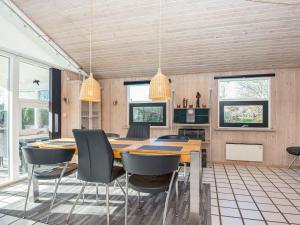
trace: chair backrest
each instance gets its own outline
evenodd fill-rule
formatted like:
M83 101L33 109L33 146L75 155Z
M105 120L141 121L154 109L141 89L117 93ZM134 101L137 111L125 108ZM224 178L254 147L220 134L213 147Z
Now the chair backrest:
M120 138L120 135L116 133L105 133L108 138Z
M130 125L128 132L126 137L129 138L150 138L150 125L148 124L132 124L134 125Z
M78 150L78 178L85 181L90 182L108 183L111 182L112 166L113 168L114 158L113 151L104 131L100 129L98 130L93 130L83 129L85 130L74 129L73 132L77 146Z
M123 152L122 154L121 152L122 160L122 161L124 168L128 173L142 175L162 175L170 173L176 170L177 170L179 161L179 155L158 155L142 154L138 154Z
M22 151L26 162L30 164L41 165L46 165L62 163L71 161L73 156L75 152L75 149L61 149L39 148L30 146L22 147Z
M161 140L175 140L184 141L188 141L189 139L189 137L181 135L163 135L165 136L161 136L156 139Z

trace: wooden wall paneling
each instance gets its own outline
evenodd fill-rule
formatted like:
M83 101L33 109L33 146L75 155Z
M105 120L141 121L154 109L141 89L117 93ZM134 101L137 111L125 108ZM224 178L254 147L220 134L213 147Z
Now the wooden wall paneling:
M101 108L102 115L101 116L102 129L103 129L108 132L109 131L111 131L110 124L111 126L111 116L110 112L112 108L110 105L111 101L111 91L110 80L106 79L108 80L101 80L100 82L102 95Z
M81 80L77 80L79 79L79 75L76 74L71 72L65 71L63 71L62 76L62 93L61 98L62 98L61 102L62 108L62 137L69 137L69 138L73 137L72 130L76 128L79 129L81 128L81 103L79 99L81 83Z
M264 146L264 163L253 163L239 162L240 164L253 165L286 166L293 158L286 153L286 147L292 145L300 145L300 88L300 69L278 69L273 70L241 71L221 73L211 73L176 76L169 76L172 80L172 87L175 91L174 100L175 104L182 104L182 98L186 97L193 101L194 105L196 91L200 91L202 98L201 105L204 101L208 105L208 98L209 88L212 88L212 100L211 104L212 118L212 141L211 139L213 161L218 162L229 163L225 159L225 142L262 143ZM214 76L225 75L223 76L233 75L263 73L271 73L273 72L277 75L271 79L271 118L272 130L267 132L247 131L227 131L215 129L218 127L218 82L214 80ZM110 102L103 100L103 110L108 112L103 114L102 121L109 120L110 117L110 124L105 123L104 129L108 128L112 131L125 135L127 131L127 92L126 88L123 84L123 80L133 80L133 78L118 78L114 79L105 79L101 80L104 89L108 88L112 91L103 91L103 98L110 98ZM161 129L155 128L151 129L151 137L167 134L173 134L177 133L178 126ZM113 99L118 99L118 106L112 106ZM152 77L140 77L135 79L149 79Z

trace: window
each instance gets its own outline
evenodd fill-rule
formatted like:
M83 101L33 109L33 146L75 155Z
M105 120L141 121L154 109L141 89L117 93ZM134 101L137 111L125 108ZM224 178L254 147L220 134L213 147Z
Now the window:
M261 127L268 128L269 124L270 80L269 78L246 78L242 79L229 79L219 80L219 127Z
M29 108L23 107L22 110L22 129L43 129L47 132L48 131L49 121L49 112L48 108Z
M49 121L49 68L46 68L24 62L20 62L19 89L20 114L21 120L20 135L26 135L43 134L46 136L48 135Z
M7 57L0 55L0 183L9 179L10 178L9 169L9 144L8 140L9 136L8 130L9 132L9 125L8 121L9 113L9 72L10 59Z
M49 69L23 62L20 62L20 69L19 90L19 98L22 99L27 99L43 101L48 102L49 100Z
M167 112L166 107L167 103L166 101L158 102L153 102L149 97L149 84L140 84L138 85L128 85L129 119L129 125L136 124L149 124L152 126L167 126Z

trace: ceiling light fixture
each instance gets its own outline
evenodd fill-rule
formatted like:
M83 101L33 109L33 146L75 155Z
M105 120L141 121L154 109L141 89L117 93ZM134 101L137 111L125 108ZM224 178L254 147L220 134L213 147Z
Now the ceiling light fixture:
M158 53L158 70L155 76L151 79L149 91L149 98L153 100L166 100L171 98L171 86L170 81L167 76L164 75L161 70L161 52L162 48L161 45L161 40L162 20L162 0L160 0L159 21L158 43L158 48L159 46Z
M92 71L92 34L93 14L93 0L91 0L91 4L90 21L90 41L89 45L90 55L90 63L89 61L90 69L90 74L88 78L84 80L83 81L80 92L80 99L81 101L94 102L100 102L101 100L101 88L97 80L94 79Z

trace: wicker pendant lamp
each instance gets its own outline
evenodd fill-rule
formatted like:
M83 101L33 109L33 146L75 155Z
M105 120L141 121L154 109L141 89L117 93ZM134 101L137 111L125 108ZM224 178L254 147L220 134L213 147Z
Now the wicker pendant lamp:
M155 76L151 79L149 93L149 98L153 100L166 100L171 98L171 85L169 80L168 77L163 74L161 70L161 36L162 16L162 0L160 0L160 13L158 42L159 47L158 56L158 70Z
M90 70L90 74L88 78L83 81L80 92L80 99L81 101L94 102L100 102L101 100L101 88L97 80L94 79L92 72L92 28L93 8L93 0L91 0L91 10L90 17L91 15L90 28Z

